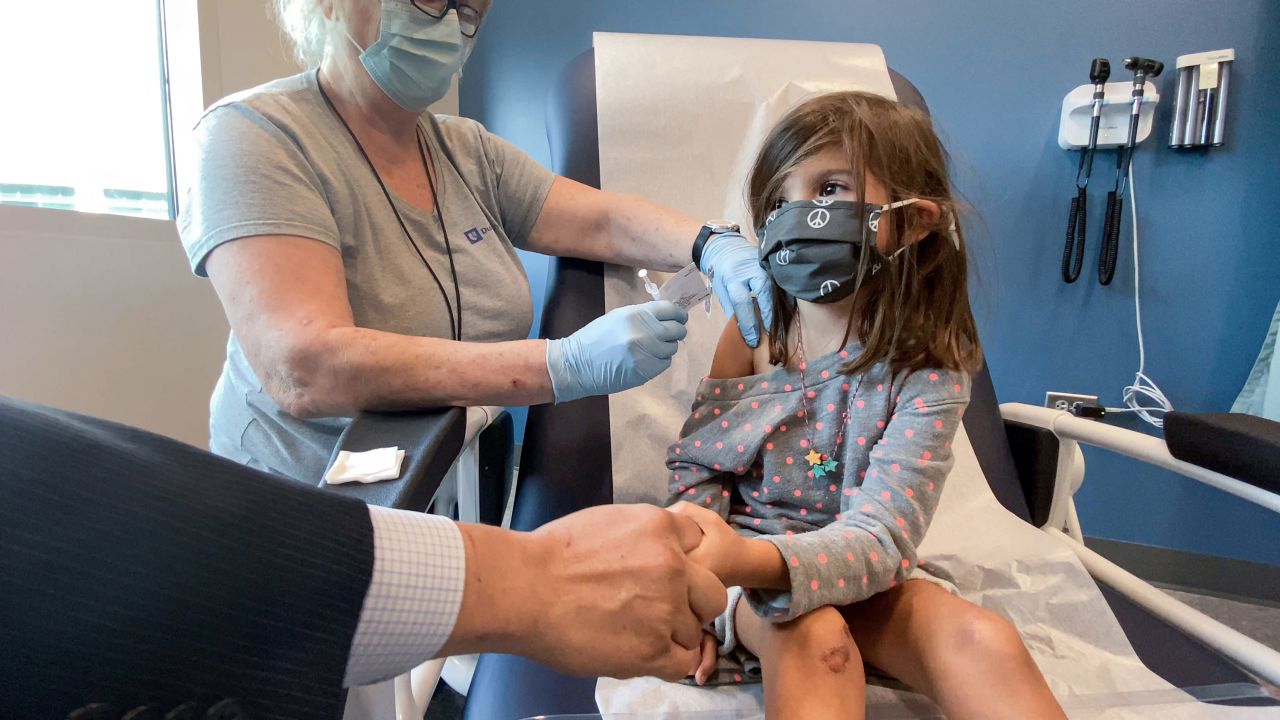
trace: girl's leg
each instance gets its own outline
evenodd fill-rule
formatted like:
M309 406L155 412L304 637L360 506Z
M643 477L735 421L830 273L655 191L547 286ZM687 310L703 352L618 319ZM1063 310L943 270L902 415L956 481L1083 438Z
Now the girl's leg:
M735 621L739 642L761 660L767 720L787 720L793 718L807 720L841 719L860 720L865 717L865 681L862 659L841 613L830 607L825 607L785 624L770 623L756 616L745 600L738 604Z
M912 580L841 611L865 660L933 698L950 720L1008 718L1021 720L1066 718L1014 627L1005 619L923 580Z

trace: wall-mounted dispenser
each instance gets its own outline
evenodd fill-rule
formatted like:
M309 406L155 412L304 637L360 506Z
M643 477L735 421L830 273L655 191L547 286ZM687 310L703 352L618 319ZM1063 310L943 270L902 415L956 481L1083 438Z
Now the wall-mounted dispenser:
M1176 63L1178 73L1176 98L1169 147L1177 149L1216 147L1224 145L1226 113L1231 70L1235 58L1234 48L1179 56Z

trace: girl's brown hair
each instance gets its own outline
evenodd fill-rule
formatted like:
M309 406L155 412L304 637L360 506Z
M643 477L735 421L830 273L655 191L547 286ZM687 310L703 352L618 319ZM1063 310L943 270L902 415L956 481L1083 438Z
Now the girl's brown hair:
M886 212L878 228L900 238L903 232L924 230L929 234L863 282L852 307L846 334L858 338L865 349L842 370L850 374L863 372L885 360L893 373L934 367L975 373L982 365L982 355L967 290L967 268L964 235L956 221L954 245L947 230L957 215L949 180L947 155L926 114L878 95L860 92L836 92L812 98L789 112L769 134L755 162L748 183L748 200L754 228L761 226L780 198L784 181L800 162L831 147L843 150L855 172L855 196L866 198L865 175L872 176L886 188L889 203L910 198L930 199L942 207L942 217L935 226L919 227L920 219L908 206ZM774 315L770 330L770 362L784 366L791 358L789 337L796 311L795 300L772 282Z

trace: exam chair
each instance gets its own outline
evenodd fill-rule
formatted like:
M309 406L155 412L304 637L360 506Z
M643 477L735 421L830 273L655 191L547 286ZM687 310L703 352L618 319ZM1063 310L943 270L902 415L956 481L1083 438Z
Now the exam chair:
M1257 678L1280 684L1280 655L1185 606L1085 548L1071 495L1083 479L1082 442L1151 462L1280 511L1280 497L1273 469L1280 465L1280 424L1235 436L1249 438L1256 462L1253 470L1234 479L1212 469L1226 470L1206 442L1181 443L1179 453L1186 459L1189 445L1195 464L1175 458L1162 440L1047 409L1016 404L998 405L989 372L984 368L973 380L972 401L964 416L964 428L995 497L1012 514L1070 543L1098 585L1141 661L1152 671L1203 701L1239 705L1280 706ZM574 511L613 501L609 399L595 396L568 403L530 408L511 520L512 529L531 530ZM539 715L596 713L595 678L568 677L527 659L506 655L483 655L470 685L465 716L470 720L511 720ZM599 188L600 179L593 51L589 50L568 63L551 90L546 117L553 167L559 174ZM540 336L552 338L567 336L606 311L602 264L572 259L553 259ZM1177 426L1198 428L1185 434L1194 439L1208 427L1220 433L1224 418L1176 415L1168 419L1171 443ZM899 101L928 111L922 96L905 77L889 70ZM1219 688L1198 695L1194 688Z

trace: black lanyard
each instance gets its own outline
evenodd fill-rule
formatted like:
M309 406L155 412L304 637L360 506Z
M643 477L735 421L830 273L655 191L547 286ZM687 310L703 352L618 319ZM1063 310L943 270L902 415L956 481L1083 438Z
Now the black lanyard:
M379 173L354 132L321 85L317 69L316 83L322 97L348 133L377 181L408 242L429 272L440 292L449 315L452 340L462 340L462 306L455 263L448 234L431 169L436 165L428 160L429 153L421 127L417 126L417 143L429 184L437 217L447 252L454 291L454 302L450 301L449 296L439 277L415 241Z

